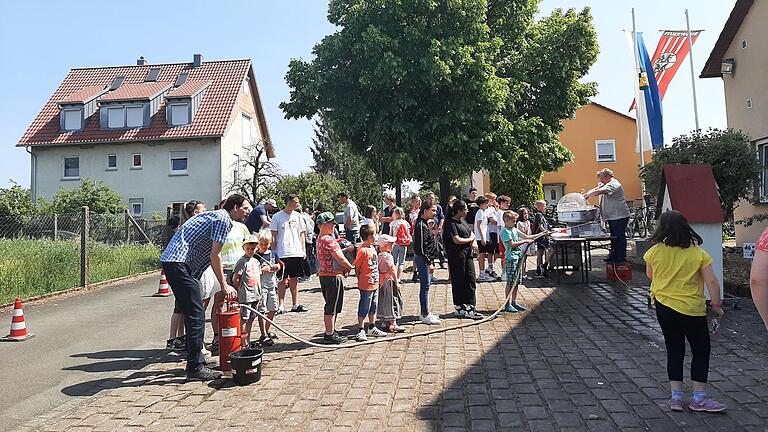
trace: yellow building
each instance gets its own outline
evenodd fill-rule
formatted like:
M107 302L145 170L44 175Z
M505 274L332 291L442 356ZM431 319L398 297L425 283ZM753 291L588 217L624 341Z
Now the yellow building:
M642 199L641 184L639 177L640 155L636 150L636 124L634 118L593 102L578 109L572 119L563 120L563 130L559 136L560 142L574 154L574 160L556 171L545 173L542 180L545 199L550 205L555 204L564 194L589 190L597 184L596 171L607 167L614 172L614 176L623 184L627 201ZM645 151L645 162L651 161L651 151Z

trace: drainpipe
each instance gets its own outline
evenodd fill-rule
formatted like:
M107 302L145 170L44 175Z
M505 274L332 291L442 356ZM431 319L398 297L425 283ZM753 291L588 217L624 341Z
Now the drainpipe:
M36 154L31 151L31 146L26 146L25 149L31 156L31 177L30 181L31 197L33 202L37 202L36 189Z

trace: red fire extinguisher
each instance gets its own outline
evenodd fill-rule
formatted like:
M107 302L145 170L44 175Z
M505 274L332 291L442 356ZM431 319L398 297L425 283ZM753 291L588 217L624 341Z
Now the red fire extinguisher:
M222 310L216 311L219 318L220 328L219 346L220 354L220 369L226 373L231 370L231 366L229 357L230 353L241 350L240 309L237 303L230 303L228 301L222 304Z

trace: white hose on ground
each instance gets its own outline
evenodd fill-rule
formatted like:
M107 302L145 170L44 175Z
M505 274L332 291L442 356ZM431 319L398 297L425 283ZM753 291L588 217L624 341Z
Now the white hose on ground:
M350 343L345 343L336 345L322 344L310 341L292 333L253 308L247 305L241 304L238 306L246 308L265 320L289 337L312 347L324 349L334 349L351 348L360 346L411 338L423 336L460 329L472 326L476 326L495 319L510 299L515 290L511 290L504 303L492 314L481 319L446 327L440 327L425 331L414 333L402 333L389 337L370 339L366 341ZM519 282L522 270L522 260L526 259L527 245L523 250L523 254L519 261L515 275L515 280Z

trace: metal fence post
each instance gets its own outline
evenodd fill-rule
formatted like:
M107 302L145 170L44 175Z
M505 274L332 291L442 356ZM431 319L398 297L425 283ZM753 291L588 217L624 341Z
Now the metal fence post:
M80 253L80 285L85 288L88 284L88 275L89 267L87 247L87 242L89 234L89 206L83 206L81 214Z
M124 211L124 225L126 234L125 241L126 243L130 243L131 237L131 229L129 212L126 208Z
M56 213L54 213L53 226L53 240L56 241L58 240L58 214Z

